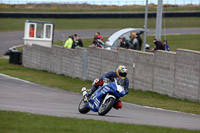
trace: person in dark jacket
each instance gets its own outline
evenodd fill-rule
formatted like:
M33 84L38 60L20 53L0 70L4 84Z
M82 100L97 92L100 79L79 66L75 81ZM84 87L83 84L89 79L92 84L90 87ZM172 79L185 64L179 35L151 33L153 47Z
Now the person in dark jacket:
M129 48L129 44L127 42L126 38L124 36L122 39L121 37L120 46L122 48L127 48L128 49Z
M115 78L117 78L124 79L125 83L124 84L124 89L126 94L128 94L129 90L128 91L129 83L129 79L125 76L127 76L128 70L126 66L121 65L117 68L116 72L112 71L111 71L106 74L101 76L100 79L95 79L92 85L93 86L89 93L88 92L87 97L89 97L101 86L103 86L104 82L108 81L108 80L112 82L113 82ZM115 110L116 109L122 108L122 104L120 100L118 100L114 106Z
M77 35L75 43L75 47L83 47L83 43L80 37L78 36Z
M140 52L141 50L143 41L142 40L140 36L140 33L136 33L136 38L137 36L140 48Z
M155 51L158 50L165 50L165 48L161 41L156 40L158 39L153 39L153 43L155 44L155 48L151 49Z
M132 41L133 46L132 49L141 51L142 44L142 40L139 33L136 33L134 36L133 43Z

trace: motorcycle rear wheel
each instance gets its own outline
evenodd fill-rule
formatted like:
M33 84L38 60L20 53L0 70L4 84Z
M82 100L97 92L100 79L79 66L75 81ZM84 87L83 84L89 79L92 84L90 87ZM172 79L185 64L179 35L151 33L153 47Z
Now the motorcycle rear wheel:
M87 103L88 102L84 101L84 99L82 99L78 107L79 112L83 114L85 114L89 112L90 110L90 109L86 107Z
M103 116L109 112L114 105L115 103L115 99L112 97L111 97L107 99L104 104L101 104L100 108L99 106L98 114L102 116Z

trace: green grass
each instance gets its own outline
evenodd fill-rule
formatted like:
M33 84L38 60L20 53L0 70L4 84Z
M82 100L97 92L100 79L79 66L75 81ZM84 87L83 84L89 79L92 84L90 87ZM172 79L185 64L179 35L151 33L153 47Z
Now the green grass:
M22 31L24 30L24 26L25 20L30 20L45 21L54 22L55 24L55 30L60 30L85 29L120 29L130 27L138 28L142 28L144 24L144 19L96 19L32 19L26 18L28 19L22 18L21 19L15 18L0 18L0 32L18 31ZM166 28L183 28L196 27L200 27L200 17L195 17L197 18L190 17L192 18L165 18ZM155 18L151 18L149 19L148 20L148 28L155 28L156 23L156 19ZM192 21L192 25L191 23Z
M181 48L193 50L200 51L200 39L199 34L190 34L186 35L168 35L166 36L169 44L170 46L171 51L175 51L178 49L176 48ZM91 45L91 44L93 40L92 38L87 38L89 39L82 39L85 49L86 48L90 45ZM150 44L151 48L155 47L154 46L153 42L151 41L156 37L152 36L148 36L147 39L147 44ZM56 45L63 46L63 42L61 41L54 41L55 46ZM109 38L107 37L105 37L104 40L105 41ZM164 40L164 36L162 36L163 41Z
M49 116L39 115L27 113L18 112L4 111L0 111L0 132L3 133L95 133L115 133L113 132L120 133L173 133L199 133L200 131L200 130L196 130L176 129L163 127L153 126L140 125L128 124L109 122L97 120L91 120L71 118L66 118Z
M188 49L193 50L200 51L200 39L199 34L187 34L185 35L168 35L166 36L168 41L168 43L170 47L171 51L176 51L178 47L179 48ZM154 36L148 36L147 40L147 44L150 44L151 48L155 47L154 46L153 42L151 41L156 37ZM162 36L162 40L164 40L164 36Z
M76 78L76 79L64 76L65 75L58 75L44 71L34 70L36 69L25 68L22 66L16 65L12 65L8 64L8 60L4 59L0 59L0 73L6 74L15 77L40 84L52 87L58 88L77 93L80 93L81 88L84 86L87 88L91 88L92 81L83 81L79 79ZM171 98L165 95L163 95L153 92L148 92L150 91L142 92L144 91L130 89L130 91L128 95L122 98L122 101L128 102L136 104L162 108L167 109L185 112L190 113L200 114L200 103L198 102L193 102L185 100L175 99L177 98Z

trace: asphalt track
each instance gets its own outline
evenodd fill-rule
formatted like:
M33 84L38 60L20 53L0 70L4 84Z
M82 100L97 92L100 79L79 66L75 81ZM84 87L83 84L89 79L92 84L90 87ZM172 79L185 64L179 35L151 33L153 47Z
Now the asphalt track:
M6 52L5 51L9 49L10 47L19 45L23 44L23 40L24 32L0 32L0 55L2 55ZM101 29L103 30L73 30L59 31L55 31L54 36L54 40L62 40L66 39L69 35L77 34L82 38L91 38L93 37L95 32L99 31L104 37L109 36L116 31L117 31L117 29L111 30L105 30ZM166 29L165 33L168 35L169 34L200 34L200 28L184 28L180 29L174 28L176 29ZM150 29L148 34L155 34L155 30L154 29ZM164 31L163 32L164 34Z
M6 110L15 111L28 112L36 114L40 114L53 116L66 117L70 117L87 119L91 119L107 121L115 122L136 124L160 126L176 128L195 129L200 130L200 115L189 114L153 108L145 107L133 104L123 103L123 109L119 110L112 109L106 116L99 116L95 113L90 111L88 114L80 114L78 111L78 105L82 97L81 95L69 92L54 88L52 88L21 80L1 74L0 75L0 110Z

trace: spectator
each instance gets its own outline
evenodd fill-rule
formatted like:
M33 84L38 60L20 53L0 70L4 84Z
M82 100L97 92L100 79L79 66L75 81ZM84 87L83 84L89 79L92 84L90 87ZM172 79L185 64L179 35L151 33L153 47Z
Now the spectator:
M129 43L128 45L127 41L125 37L121 38L118 39L120 39L120 43L119 46L123 48L127 48L128 50L129 46Z
M129 39L127 42L129 46L130 49L134 49L133 42L133 36L131 35L130 34Z
M141 50L141 44L142 42L140 37L138 33L137 33L133 36L135 36L133 40L133 44L132 42L133 46L133 49L137 50Z
M93 45L97 47L101 48L104 43L103 40L103 38L100 34L100 32L96 32L94 36L94 38Z
M76 36L75 47L83 47L83 45L82 41L79 36Z
M95 35L97 38L97 39L101 39L99 40L103 41L103 38L100 34L100 32L96 32Z
M74 39L78 38L77 37L77 34L74 34Z
M29 37L34 37L34 29L35 31L33 23L30 27L29 32Z
M166 51L170 51L170 48L166 39L165 41L164 39L163 44L164 46Z
M136 33L136 37L138 40L140 48L140 52L141 50L143 41L142 40L140 36L140 33Z
M153 39L153 43L155 44L155 48L151 49L155 51L158 50L165 50L165 48L163 44L162 43L162 42L156 40L158 39Z
M64 47L66 48L70 48L70 49L75 47L74 44L74 39L73 34L72 36L68 36L70 37L66 40Z

